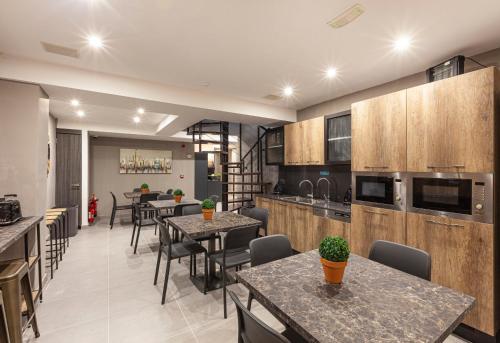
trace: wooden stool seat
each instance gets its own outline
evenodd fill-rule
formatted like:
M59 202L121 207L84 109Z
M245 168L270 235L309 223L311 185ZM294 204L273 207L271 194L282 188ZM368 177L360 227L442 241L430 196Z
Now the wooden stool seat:
M3 297L3 302L10 340L11 343L22 343L22 337L23 331L31 325L34 331L36 338L40 336L37 323L32 289L29 277L29 272L28 263L20 259L16 260L0 262L0 287ZM24 306L27 314L27 319L23 324L22 313Z

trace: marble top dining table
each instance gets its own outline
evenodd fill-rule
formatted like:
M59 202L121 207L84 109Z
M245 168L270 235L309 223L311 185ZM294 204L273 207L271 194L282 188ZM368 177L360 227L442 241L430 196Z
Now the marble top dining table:
M181 202L177 202L173 199L174 200L162 200L148 201L149 205L156 209L169 209L174 208L178 205L182 206L189 205L194 205L201 204L201 201L194 199L188 199L182 198Z
M416 343L443 342L461 322L474 305L475 298L353 254L349 257L342 285L333 285L325 282L318 251L314 250L287 258L237 272L237 279L251 291L259 302L278 318L292 327L308 342L340 342L344 343L381 342Z
M129 199L133 199L140 198L142 194L149 194L147 193L143 193L139 191L140 192L135 192L131 191L133 192L124 192L123 194L125 198ZM163 191L151 191L149 193L165 194L164 193Z

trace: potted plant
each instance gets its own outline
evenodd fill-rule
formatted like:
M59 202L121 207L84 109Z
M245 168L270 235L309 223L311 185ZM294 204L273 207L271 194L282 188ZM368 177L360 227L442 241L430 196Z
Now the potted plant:
M349 246L346 240L338 236L328 236L323 239L320 244L319 251L321 258L320 260L323 266L323 269L326 282L334 284L340 284L343 278L344 272L350 252Z
M149 193L149 187L147 183L143 183L140 188L141 188L141 192L144 193Z
M175 199L175 200L176 203L180 203L182 199L182 196L184 196L184 194L182 190L180 189L176 189L173 194Z
M205 220L212 220L214 211L215 209L215 204L213 200L208 198L202 201L202 210L203 216Z

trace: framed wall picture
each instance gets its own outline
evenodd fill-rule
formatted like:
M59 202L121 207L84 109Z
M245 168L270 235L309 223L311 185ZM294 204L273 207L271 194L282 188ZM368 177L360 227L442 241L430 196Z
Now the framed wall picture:
M120 174L172 174L172 151L162 150L129 149L120 149Z

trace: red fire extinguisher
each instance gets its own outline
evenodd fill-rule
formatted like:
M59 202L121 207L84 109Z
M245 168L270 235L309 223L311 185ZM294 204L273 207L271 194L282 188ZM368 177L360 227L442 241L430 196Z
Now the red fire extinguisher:
M95 221L96 216L97 218L97 204L98 200L93 193L89 201L88 210L88 221L89 225L92 225Z

